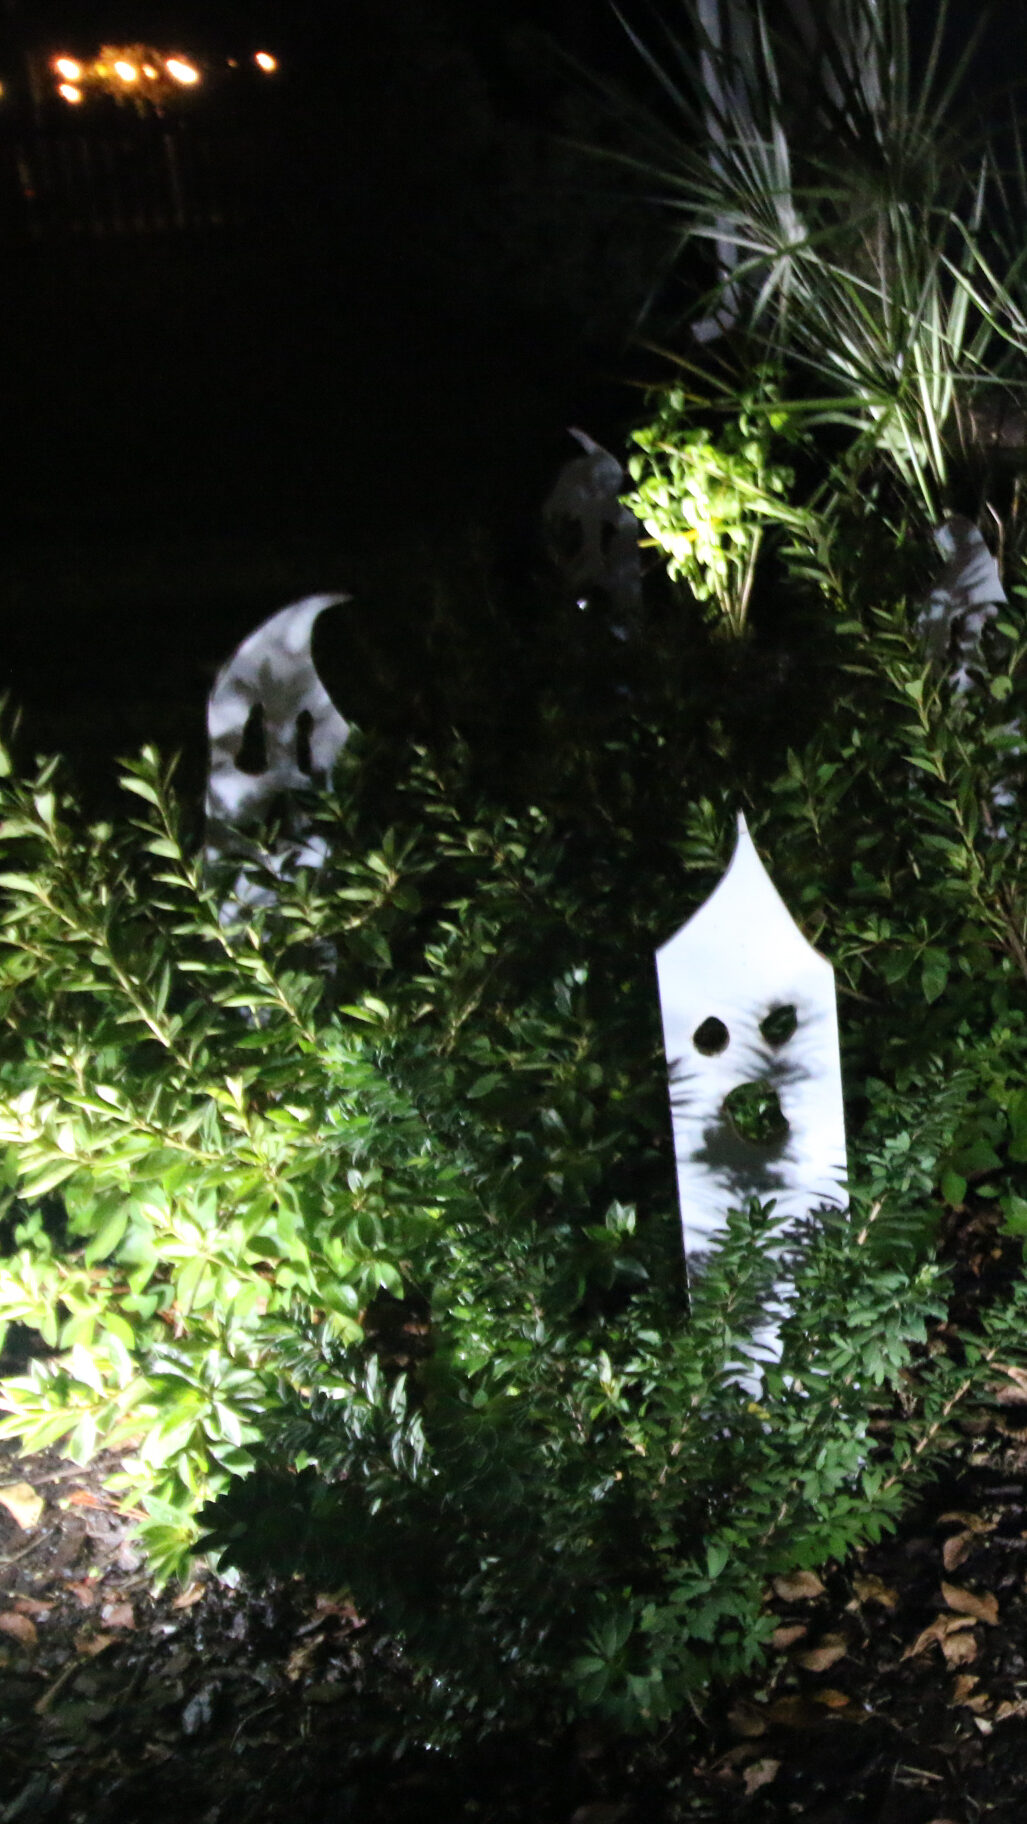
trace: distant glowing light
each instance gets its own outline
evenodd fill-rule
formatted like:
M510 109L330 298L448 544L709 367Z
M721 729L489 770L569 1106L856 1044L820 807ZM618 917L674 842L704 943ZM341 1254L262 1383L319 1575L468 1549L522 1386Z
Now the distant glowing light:
M183 59L174 57L165 60L165 68L172 79L184 86L191 86L197 83L200 79L198 70L194 66Z
M137 81L139 73L135 65L127 61L118 59L114 64L114 72L123 83L131 83Z
M149 80L156 80L158 76L159 72L152 64L147 63L142 66L142 73L145 78Z
M58 92L68 103L77 104L83 100L83 92L78 86L70 82L62 82L58 88Z
M82 67L79 62L69 57L62 56L56 59L53 67L69 84L76 84L82 75Z
M258 66L267 73L272 73L278 69L277 59L270 53L266 51L257 51L254 59Z

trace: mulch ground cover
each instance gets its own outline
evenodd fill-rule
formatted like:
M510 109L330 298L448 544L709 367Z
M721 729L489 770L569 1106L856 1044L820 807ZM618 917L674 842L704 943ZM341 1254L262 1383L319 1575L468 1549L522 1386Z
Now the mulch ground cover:
M399 1823L429 1817L601 1824L660 1818L806 1820L808 1824L935 1824L1027 1816L1027 1516L1024 1506L1027 1410L1013 1406L998 1416L895 1537L842 1568L778 1579L770 1598L779 1622L769 1666L745 1687L718 1694L654 1743L615 1743L589 1727L544 1741L497 1740L455 1757L396 1748L409 1681L399 1651L361 1618L343 1594L318 1592L298 1582L235 1588L209 1576L155 1593L123 1519L103 1490L104 1460L85 1471L52 1455L0 1459L0 1820L62 1824L219 1823L247 1824L295 1817Z
M620 1741L596 1726L477 1741L458 1753L430 1752L402 1741L413 1681L399 1648L357 1612L345 1591L318 1591L302 1581L234 1585L201 1568L188 1586L155 1591L126 1520L104 1487L113 1458L81 1468L50 1452L24 1458L0 1445L0 1824L269 1824L306 1817L323 1824L413 1824L436 1818L506 1824L642 1824L648 1820L816 1824L1020 1824L1027 1815L1027 1373L998 1369L991 1398L961 1420L944 1466L892 1536L842 1565L777 1579L766 1597L777 1624L770 1659L749 1682L709 1694L652 1741ZM953 1321L933 1346L955 1346L984 1279L1006 1270L993 1212L955 1218L949 1242L958 1281Z

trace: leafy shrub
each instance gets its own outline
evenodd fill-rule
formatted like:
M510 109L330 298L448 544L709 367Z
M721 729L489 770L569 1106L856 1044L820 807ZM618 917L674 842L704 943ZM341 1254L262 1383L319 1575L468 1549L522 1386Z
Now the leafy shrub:
M355 740L317 817L333 845L330 866L234 932L218 918L224 883L202 879L156 755L145 752L123 778L141 814L114 826L85 824L53 766L3 782L0 1103L8 1245L0 1276L0 1313L37 1329L49 1351L6 1387L6 1431L31 1448L60 1439L79 1458L108 1441L129 1447L117 1479L161 1573L181 1568L198 1538L247 1571L304 1571L378 1613L424 1669L428 1730L459 1718L595 1710L626 1727L659 1720L706 1680L752 1666L769 1629L761 1600L771 1574L839 1557L892 1522L914 1473L945 1447L961 1405L1023 1347L1025 965L1020 821L1010 811L1003 834L988 806L1013 768L1022 639L1015 615L997 633L990 691L956 702L924 673L903 610L870 605L820 653L816 720L797 750L795 716L754 755L752 702L766 652L733 651L735 689L687 733L689 793L673 764L680 699L668 649L636 677L600 729L582 727L572 686L542 706L549 757L526 792L502 793L458 743L438 753ZM773 1208L740 1210L688 1310L651 952L713 886L739 799L787 900L839 967L851 1138L852 1214L811 1217L797 1264L783 1360L758 1404L738 1390L735 1373L766 1289ZM970 1185L1005 1224L1015 1265L970 1325L938 1327L952 1301L938 1236Z
M963 210L963 175L926 160L919 216L904 187L937 126L936 111L906 108L902 58L892 58L900 106L862 111L873 154L890 119L901 193L870 191L858 213L827 183L794 191L775 110L749 173L686 150L675 178L692 231L750 246L758 292L733 420L716 440L677 392L638 439L637 497L697 598L713 600L746 641L712 641L675 602L651 603L645 639L624 651L566 603L515 628L489 603L491 655L460 646L460 719L476 741L351 740L329 798L310 807L332 860L236 928L218 914L229 884L203 875L157 756L148 751L125 772L136 819L90 826L52 764L1 780L0 1141L5 1145L0 1319L35 1328L46 1350L5 1392L6 1434L88 1455L101 1442L127 1447L116 1479L163 1575L199 1546L248 1571L308 1574L382 1617L423 1673L425 1732L538 1712L653 1726L705 1682L752 1666L770 1629L762 1598L771 1575L837 1558L891 1524L915 1476L949 1446L959 1413L1025 1352L1027 1207L1027 931L1022 784L1024 625L1012 609L977 655L977 687L958 698L924 666L907 605L905 534L948 501L953 418L984 375L1009 285L979 293L987 262ZM810 1215L794 1254L781 1360L754 1401L737 1384L782 1238L772 1204L735 1211L700 1283L686 1296L652 953L715 884L740 803L788 904L838 969L850 1140L850 1211ZM966 1210L992 1225L1001 1270L967 1302L949 1268ZM771 430L815 469L796 512ZM757 575L755 555L766 522L795 535L776 572ZM867 288L857 232L870 222L888 283ZM797 204L828 211L817 235L792 235ZM884 342L868 297L889 303Z
M800 533L807 529L810 516L789 503L795 472L771 456L771 431L785 429L786 414L769 412L769 378L740 403L729 390L727 421L716 436L694 417L699 400L676 385L657 395L652 420L632 433L639 452L629 458L629 472L635 487L625 498L654 543L666 554L670 576L685 581L698 602L712 602L716 616L736 634L744 631L761 543L767 528L776 526Z

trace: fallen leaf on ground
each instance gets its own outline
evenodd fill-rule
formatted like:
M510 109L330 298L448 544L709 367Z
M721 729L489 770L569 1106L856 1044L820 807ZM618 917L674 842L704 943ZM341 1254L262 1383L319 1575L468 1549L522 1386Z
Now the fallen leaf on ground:
M816 1672L825 1671L846 1656L847 1648L844 1643L834 1644L825 1644L796 1656L796 1664L809 1671Z
M960 1674L955 1679L950 1703L954 1705L963 1705L979 1682L978 1676L971 1674Z
M934 1643L942 1643L950 1636L958 1634L962 1631L973 1627L975 1620L971 1617L963 1617L940 1615L921 1632L916 1640L906 1648L901 1656L902 1660L918 1656L924 1652Z
M95 1605L97 1590L95 1582L87 1579L69 1581L66 1587L74 1596L82 1608L91 1608Z
M13 1599L12 1607L19 1612L26 1615L35 1616L49 1614L53 1606L52 1602L38 1599L25 1595L18 1595Z
M1019 1700L1004 1700L998 1706L995 1712L995 1721L1003 1721L1027 1716L1027 1699Z
M115 1601L103 1605L101 1612L101 1620L106 1627L117 1629L135 1629L136 1621L134 1610L130 1603Z
M206 1583L198 1581L190 1585L175 1598L171 1605L172 1609L178 1611L190 1608L203 1599L206 1592Z
M334 1597L323 1594L316 1596L315 1609L319 1614L332 1615L350 1623L353 1628L362 1628L367 1625L348 1597Z
M100 1508L108 1505L91 1490L84 1488L75 1488L67 1495L67 1505L91 1508Z
M759 1755L759 1747L753 1747L751 1742L735 1742L735 1746L731 1747L726 1755L722 1755L711 1767L710 1771L719 1777L723 1767L747 1767L754 1755Z
M29 1530L37 1524L45 1507L45 1499L27 1482L20 1482L0 1489L0 1501L22 1529Z
M755 1738L765 1733L767 1724L765 1713L753 1705L741 1703L736 1705L728 1712L727 1721L733 1734L746 1738Z
M76 1651L80 1654L87 1657L96 1657L114 1643L114 1636L101 1633L89 1633L82 1631L73 1638Z
M800 1696L787 1696L778 1699L770 1706L767 1712L768 1719L772 1724L789 1728L801 1729L809 1726L817 1717L817 1711Z
M320 1642L316 1639L308 1638L290 1652L285 1668L286 1677L291 1682L296 1682L307 1670L311 1661L320 1648Z
M958 1524L961 1528L977 1534L985 1534L994 1530L997 1523L997 1518L990 1519L977 1514L961 1510L947 1512L939 1517L938 1524Z
M972 1532L967 1531L952 1536L945 1540L942 1552L943 1562L945 1570L950 1572L958 1568L969 1555L973 1547L975 1536Z
M771 1644L778 1649L784 1649L806 1636L808 1632L807 1624L801 1623L782 1625L776 1629L771 1637Z
M770 1758L763 1758L749 1765L742 1774L747 1796L752 1797L754 1793L774 1780L780 1768L781 1762Z
M737 1744L725 1753L717 1762L712 1770L718 1774L724 1768L736 1769L749 1764L754 1756L758 1756L759 1752L751 1740Z
M27 1648L35 1647L38 1639L36 1626L29 1616L11 1610L0 1613L0 1630Z
M780 1576L773 1579L773 1589L780 1599L787 1602L812 1599L824 1593L824 1585L814 1573L807 1571L801 1571L787 1576Z
M948 1633L941 1639L941 1649L947 1664L951 1667L971 1663L977 1656L978 1649L976 1639L971 1631L957 1633Z
M942 1596L949 1608L960 1614L972 1616L991 1625L998 1625L998 1607L996 1597L992 1594L981 1596L943 1581L941 1588Z
M1019 1403L1027 1400L1027 1370L1017 1365L997 1363L993 1365L999 1373L1007 1377L1005 1381L993 1384L992 1389L1001 1403Z
M915 1640L902 1651L901 1661L920 1656L933 1644L940 1641L943 1637L943 1630L937 1621L922 1630Z
M898 1594L875 1575L856 1575L853 1580L853 1588L860 1603L874 1601L889 1609L894 1609L898 1602Z
M848 1706L851 1701L849 1695L838 1689L829 1687L813 1693L813 1701L831 1709L840 1709Z

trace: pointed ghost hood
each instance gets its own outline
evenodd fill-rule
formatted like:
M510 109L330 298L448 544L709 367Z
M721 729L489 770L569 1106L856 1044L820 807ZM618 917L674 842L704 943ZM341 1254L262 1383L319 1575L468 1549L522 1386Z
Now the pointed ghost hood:
M796 1219L819 1207L845 1205L845 1134L833 969L802 935L769 878L740 815L734 857L718 888L656 955L670 1093L680 1209L690 1276L700 1270L703 1256L724 1229L728 1210L745 1206L752 1197L775 1200L777 1214ZM742 1118L747 1094L772 1112L763 1132Z
M326 609L350 600L346 595L314 595L280 610L248 636L219 671L208 703L209 767L206 800L205 860L213 864L235 855L257 865L266 878L250 879L242 872L222 910L222 923L233 924L241 908L274 905L277 895L273 882L302 868L317 869L327 859L324 838L308 834L305 819L291 808L287 832L271 850L244 834L297 792L330 782L332 769L348 737L349 726L334 705L315 668L311 643L315 621ZM244 751L251 730L260 758L247 762Z
M543 520L552 559L583 606L594 590L600 591L620 625L614 628L624 638L635 622L641 605L640 523L618 497L630 485L628 475L618 459L581 430L571 427L569 432L584 453L564 464L543 507Z
M328 608L348 601L347 595L312 595L277 612L244 640L219 672L207 708L210 762L206 810L208 817L238 830L259 819L282 792L310 787L311 779L327 779L348 736L348 725L335 707L314 667L311 643L315 621ZM257 772L244 770L238 765L247 726L254 714L259 717L266 762ZM300 754L302 726L307 728L306 754Z
M978 527L962 516L952 516L933 530L935 545L946 564L917 623L928 659L938 672L947 673L955 694L964 694L973 684L972 671L983 664L982 640L986 624L997 617L999 607L1008 604L995 557L991 554Z

